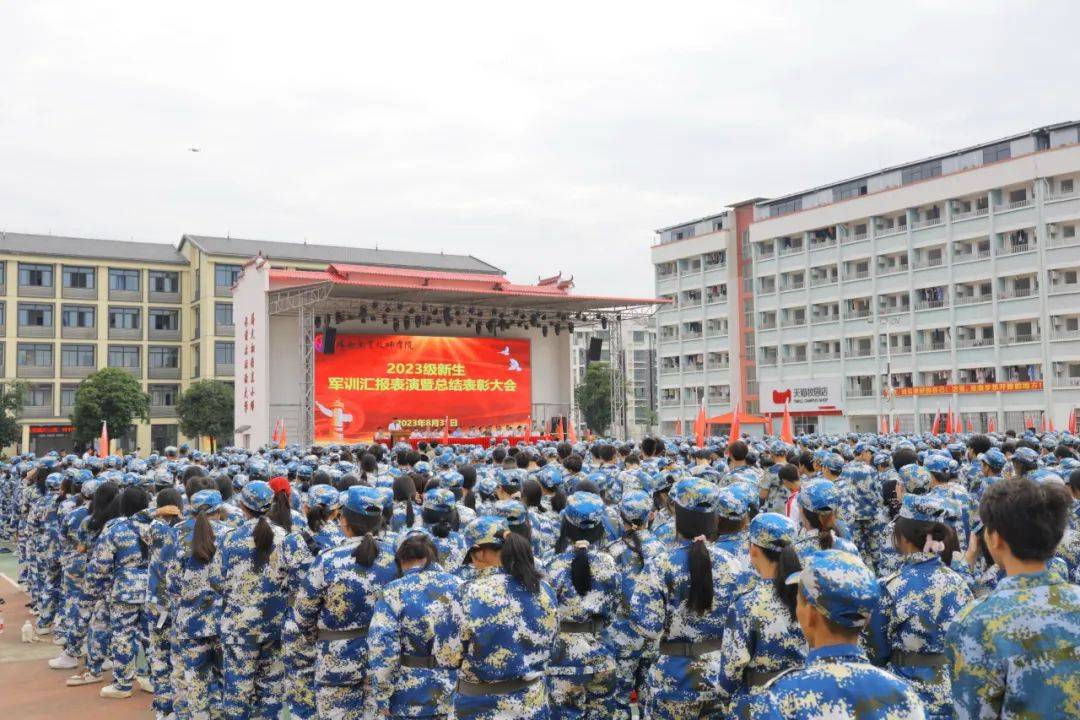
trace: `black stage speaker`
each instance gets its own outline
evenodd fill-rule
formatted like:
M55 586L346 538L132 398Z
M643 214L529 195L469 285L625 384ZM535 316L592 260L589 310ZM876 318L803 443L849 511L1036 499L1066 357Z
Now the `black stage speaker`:
M596 337L590 339L587 355L587 363L598 362L601 358L603 339Z
M336 338L337 331L335 327L327 327L324 332L323 339L322 352L325 354L333 354L335 350Z

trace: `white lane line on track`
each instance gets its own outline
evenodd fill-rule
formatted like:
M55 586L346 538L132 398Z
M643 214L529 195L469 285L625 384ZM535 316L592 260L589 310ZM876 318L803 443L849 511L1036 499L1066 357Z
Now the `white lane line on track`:
M21 592L25 589L17 582L8 576L4 573L0 573L0 578L7 581L9 583L17 590Z

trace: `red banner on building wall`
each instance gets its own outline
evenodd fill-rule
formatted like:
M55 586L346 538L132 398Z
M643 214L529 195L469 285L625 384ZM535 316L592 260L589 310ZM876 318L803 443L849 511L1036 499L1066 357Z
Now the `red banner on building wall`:
M936 386L924 386L895 388L895 395L899 397L930 395L963 394L1001 392L1034 391L1043 389L1043 381L1017 381L1015 382L952 384Z
M370 441L377 430L386 431L395 419L404 431L420 430L438 436L448 420L451 428L471 429L528 425L531 411L530 341L521 339L440 337L396 335L337 335L334 354L321 353L322 335L316 338L315 373L315 438L319 443Z

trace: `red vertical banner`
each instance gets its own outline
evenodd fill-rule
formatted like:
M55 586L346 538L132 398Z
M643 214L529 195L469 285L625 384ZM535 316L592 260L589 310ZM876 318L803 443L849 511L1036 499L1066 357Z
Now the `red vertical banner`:
M785 443L791 444L794 440L793 434L792 419L788 405L785 401L781 426L780 437Z

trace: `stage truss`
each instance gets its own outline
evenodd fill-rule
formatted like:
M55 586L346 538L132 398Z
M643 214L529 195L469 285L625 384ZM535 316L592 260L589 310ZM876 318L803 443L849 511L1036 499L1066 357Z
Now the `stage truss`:
M386 302L386 296L368 298L352 297L346 298L332 297L333 282L320 283L271 291L268 296L268 312L270 316L297 316L300 341L299 353L302 372L297 423L298 444L309 447L314 441L314 378L316 319L341 313L351 316L375 302ZM622 333L622 321L653 316L655 308L638 306L624 306L615 308L587 309L588 320L573 320L575 327L600 327L606 321L610 347L612 380L611 405L612 429L615 439L625 440L628 435L626 396L626 364ZM529 308L515 307L514 312L562 313L576 314L561 304L548 305L541 300ZM461 308L498 309L498 306L469 302L455 306ZM569 417L576 417L575 388L571 388L569 403ZM460 332L469 325L438 323L434 326L444 327L449 331ZM415 297L406 301L414 306L419 302ZM410 328L404 327L400 332L408 332ZM440 302L432 305L448 305Z

